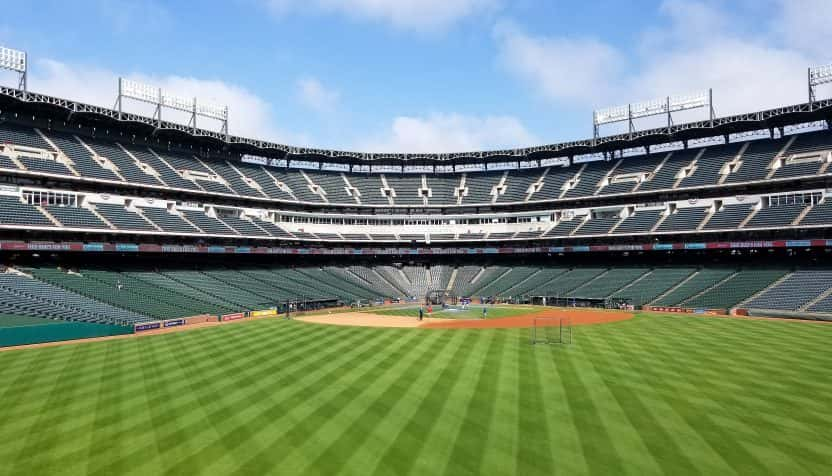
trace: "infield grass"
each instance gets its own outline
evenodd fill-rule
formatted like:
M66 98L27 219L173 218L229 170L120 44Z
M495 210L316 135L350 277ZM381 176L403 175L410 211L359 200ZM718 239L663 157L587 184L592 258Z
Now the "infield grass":
M832 325L652 315L612 324L576 327L573 346L529 346L525 329L446 330L384 329L316 325L294 321L264 320L149 337L0 353L0 474L353 474L357 475L576 474L827 474L832 464L831 412L832 368L828 362Z

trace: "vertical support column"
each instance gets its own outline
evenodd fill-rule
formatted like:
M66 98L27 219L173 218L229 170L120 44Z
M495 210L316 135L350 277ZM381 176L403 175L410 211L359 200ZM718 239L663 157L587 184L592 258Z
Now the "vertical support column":
M24 66L20 76L19 87L23 92L23 97L24 101L27 100L28 93L27 82L28 60L28 53L23 51L23 64Z
M191 120L192 124L192 133L196 135L197 123L197 98L195 97L193 98L192 109L192 116Z
M815 100L814 89L812 84L811 73L811 66L807 70L807 81L808 91L809 111L811 112L813 109L813 104Z
M122 84L124 79L120 77L118 83L117 109L118 113L118 119L122 121L122 104L123 88Z
M709 116L710 120L710 127L714 126L715 113L713 105L713 92L712 88L709 88L708 93L709 97L708 98Z
M157 120L157 129L161 129L161 123L162 119L161 110L163 102L163 93L161 88L158 88L158 98L156 108L155 116Z

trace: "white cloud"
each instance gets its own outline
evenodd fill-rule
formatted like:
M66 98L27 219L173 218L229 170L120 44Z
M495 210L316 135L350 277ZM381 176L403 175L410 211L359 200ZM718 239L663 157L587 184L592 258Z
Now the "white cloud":
M757 19L756 28L744 29L738 25L741 20L709 3L680 0L668 0L659 10L667 18L663 27L644 31L632 47L632 51L607 43L596 37L540 36L532 35L512 25L498 25L494 33L499 52L498 61L505 70L532 86L537 93L553 103L590 108L615 105L712 88L717 115L723 115L806 101L805 70L809 65L827 61L824 50L832 36L827 26L832 20L832 3L827 0L778 0L786 12L781 23L779 13L770 25Z
M498 45L498 60L512 72L528 82L545 97L559 101L583 103L596 99L601 91L611 86L609 78L615 77L622 71L623 63L620 52L613 47L594 38L534 37L527 34L512 23L500 23L495 28L495 35Z
M832 29L830 25L832 21L832 3L828 0L777 0L776 8L778 11L777 20L774 24L775 32L779 34L784 43L792 47L822 58L824 62L832 61L829 52L829 45L832 41Z
M358 149L373 152L411 152L415 153L436 152L452 152L510 148L535 144L539 142L524 126L518 119L510 116L475 116L450 113L439 113L424 117L402 116L394 118L388 130L368 142L358 145Z
M300 102L307 107L319 113L329 113L333 111L337 105L340 95L338 91L328 88L318 79L311 77L306 77L297 80L297 97Z
M434 31L444 29L465 17L494 10L502 0L267 0L268 7L277 14L282 15L298 11L305 12L309 11L340 14L359 19L363 19L388 23L395 28L418 31Z
M281 142L302 142L305 138L288 133L280 128L269 103L246 89L221 81L169 75L151 75L139 73L128 73L123 76L148 84L160 87L169 94L186 98L196 97L207 103L229 106L229 129L232 134ZM105 107L113 107L116 98L118 73L105 69L72 64L46 59L37 62L30 70L29 87L34 91ZM139 103L125 101L125 111L149 115L153 112ZM178 122L187 122L188 115L165 110L163 118ZM200 119L199 127L217 130L219 124L208 119Z

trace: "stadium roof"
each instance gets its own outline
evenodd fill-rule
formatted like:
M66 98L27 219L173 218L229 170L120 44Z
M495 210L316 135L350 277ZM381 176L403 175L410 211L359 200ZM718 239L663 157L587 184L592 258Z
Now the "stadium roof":
M613 135L567 142L513 149L448 153L374 153L308 148L275 143L263 140L240 137L166 121L159 122L149 117L115 110L9 87L0 87L0 108L35 114L92 127L116 127L140 136L154 136L162 140L194 143L199 146L242 154L254 154L268 157L354 163L407 163L412 164L446 162L453 163L476 162L495 162L509 160L533 160L599 153L744 132L774 128L822 120L832 121L832 99L827 99L765 110Z

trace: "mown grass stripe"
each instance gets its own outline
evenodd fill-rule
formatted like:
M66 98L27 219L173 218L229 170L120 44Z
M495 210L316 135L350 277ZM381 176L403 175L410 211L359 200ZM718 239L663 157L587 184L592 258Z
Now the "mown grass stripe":
M387 373L389 376L387 386L382 390L352 403L355 408L352 420L343 423L343 431L339 433L337 439L308 466L311 471L330 474L348 466L369 468L373 467L378 444L388 442L397 429L397 415L411 408L409 396L418 389L425 376L431 371L430 361L438 356L443 355L451 341L449 333L427 332L419 336L424 342L406 369L397 374L392 371ZM362 406L364 411L358 413Z
M583 380L587 377L581 374L584 369L574 361L579 359L578 352L574 352L556 361L565 395L570 403L570 410L582 449L582 457L586 466L592 474L624 474L626 469L621 457L616 448L616 443L610 435L607 426L607 422L602 418L607 412L596 404L593 398L592 389ZM577 340L576 346L581 346L582 337Z
M465 407L465 415L460 429L454 440L454 446L450 454L443 472L447 475L481 474L487 469L482 467L488 440L491 435L491 423L495 416L494 411L497 401L497 385L500 374L500 364L507 339L504 333L490 331L488 346L485 351L485 357L476 382L471 399Z
M548 421L545 417L545 407L542 394L543 383L534 349L528 349L520 353L518 387L518 395L522 396L522 406L519 410L519 417L517 429L518 437L522 442L518 448L516 464L516 474L533 475L537 474L544 475L549 474L554 465L555 461L551 452L550 442L551 434ZM522 338L517 340L514 344L521 347L524 343Z
M87 389L88 393L80 396L84 398L76 399L87 406L87 408L72 408L74 412L79 414L88 411L92 411L92 402L94 402L95 392L95 385L84 385L79 388ZM167 368L163 371L159 371L157 367L157 372L161 375L167 375L167 379L163 384L169 386L174 385L181 380L177 374L167 372ZM133 379L129 389L134 390L133 395L143 396L141 388L132 388L137 385L140 387L144 384L141 379ZM164 347L162 352L168 356L172 351L170 347L170 340ZM141 370L141 364L135 368L137 372ZM138 414L140 419L141 414L137 412L131 412L132 415ZM152 341L157 344L161 344L163 341ZM67 428L67 432L73 430L72 428ZM82 428L81 431L88 431ZM110 385L108 388L113 389Z
M516 457L519 445L522 444L521 437L517 432L519 413L523 410L522 396L518 395L519 381L519 368L520 354L524 351L529 349L528 344L518 345L512 338L516 332L512 330L495 331L506 341L504 345L498 371L500 376L496 386L494 417L491 428L487 435L482 435L485 439L485 451L480 465L486 472L496 474L512 474L516 466Z
M407 374L408 369L424 355L424 347L431 348L434 341L425 339L417 333L407 331L391 330L398 338L371 358L361 362L355 362L354 372L359 372L347 387L326 388L309 402L312 413L284 433L281 439L292 441L292 449L283 453L279 459L278 466L292 473L317 472L324 474L335 472L338 468L337 457L345 453L333 454L338 444L348 443L354 452L360 450L361 435L357 433L347 442L343 441L341 432L355 429L367 423L357 421L369 408L366 403L375 399L373 393L386 390L388 382ZM282 444L278 441L271 444L272 449L279 448ZM249 474L244 467L237 474ZM381 401L380 405L390 404Z
M680 418L661 399L651 398L652 383L639 378L620 378L615 369L628 365L617 359L611 359L603 353L595 350L592 339L586 339L583 343L591 364L597 371L605 385L603 389L616 404L651 457L649 461L655 463L664 474L684 474L696 472L694 461L702 450L697 444L697 439L689 438L691 431L680 422ZM629 425L620 424L621 429Z
M186 421L183 431L189 434L189 438L194 438L194 430L201 427L201 421L193 419L193 415L199 412L198 408L181 399L152 407L156 412L160 412L164 427L179 427ZM213 367L215 378L210 378L210 374L202 374L200 382L207 385L213 382L220 386L214 390L217 397L225 394L244 392L245 388L240 388L234 380L226 378L229 372L228 362L237 360L233 358L237 355L242 359L250 359L253 364L259 357L250 353L252 347L247 346L229 347L229 359ZM107 464L102 464L100 470L102 474L107 474L110 470L111 465L121 464L123 460L135 460L140 458L142 454L152 450L146 443L131 446L130 451L119 458L110 458ZM122 438L132 438L137 432L146 431L149 427L147 419L143 421L139 420L134 427L126 427L115 437ZM305 337L308 344L298 341L294 342L297 346L286 355L298 355L315 348L303 347L312 342L319 335L325 335L325 330L317 329L320 333ZM230 408L221 408L208 414L208 419L217 418L221 415L233 415L234 411ZM264 348L280 348L268 341L258 343ZM272 366L261 370L265 372L280 365L279 360L272 360ZM286 342L287 348L293 347L292 342ZM326 346L326 341L318 343L322 346ZM226 341L234 341L227 337ZM223 345L231 345L227 342Z
M436 377L431 381L430 387L426 387L417 395L420 399L417 407L406 421L402 422L401 431L393 437L385 449L381 450L379 460L371 474L377 475L400 474L408 474L421 456L429 433L440 417L440 409L447 401L451 386L461 371L459 363L470 351L470 334L463 332L455 332L452 344L448 354L431 362L431 371Z
M30 431L25 434L25 441L16 458L17 464L11 472L23 474L20 465L25 465L30 467L34 474L45 474L55 471L53 458L54 454L50 451L61 436L58 427L64 418L89 418L89 415L65 415L62 411L62 401L67 397L71 398L71 392L79 388L72 381L67 379L53 378L49 385L50 391L49 396L42 401L42 405L37 411L38 416L33 429L50 429L50 431ZM67 369L72 368L84 361L86 349L80 348L74 350L70 357L64 361L62 367Z
M376 380L389 366L413 350L419 342L414 333L404 333L393 330L361 343L362 353L355 358L342 363L341 366L350 368L350 372L340 372L329 364L326 369L333 379L311 389L305 397L298 398L294 403L290 400L283 403L294 408L294 418L284 424L285 417L271 423L281 430L272 432L274 436L270 439L241 466L234 474L245 474L260 473L276 464L289 473L297 473L303 465L327 444L327 427L342 414L349 405L361 396L362 392ZM383 338L387 340L382 344L378 344ZM384 359L390 359L386 367Z
M228 453L238 448L244 448L247 444L257 445L258 435L266 431L270 426L264 426L264 422L273 422L280 417L298 419L297 406L311 393L327 386L344 373L340 366L339 360L368 357L383 347L394 334L387 334L370 346L359 346L366 334L365 330L357 328L332 328L331 332L337 344L328 347L326 351L289 374L278 374L280 379L290 385L274 394L262 394L259 399L257 393L262 391L255 382L251 382L244 400L250 404L247 408L238 408L231 420L237 424L225 431L221 440L205 447L180 462L174 468L197 466L203 466L208 471L218 471L224 468L215 467ZM227 467L231 472L236 468Z
M408 470L412 474L424 474L435 466L441 468L448 465L455 439L463 422L465 405L474 397L474 385L485 361L485 350L489 342L488 333L481 332L476 330L467 330L466 333L473 334L466 342L468 348L461 359L453 361L453 365L459 367L456 378L437 382L433 387L430 393L447 394L447 401L441 403L434 408L435 422L441 422L441 425L432 425L429 432L425 435L426 441L421 451L421 457L416 459L415 464Z

